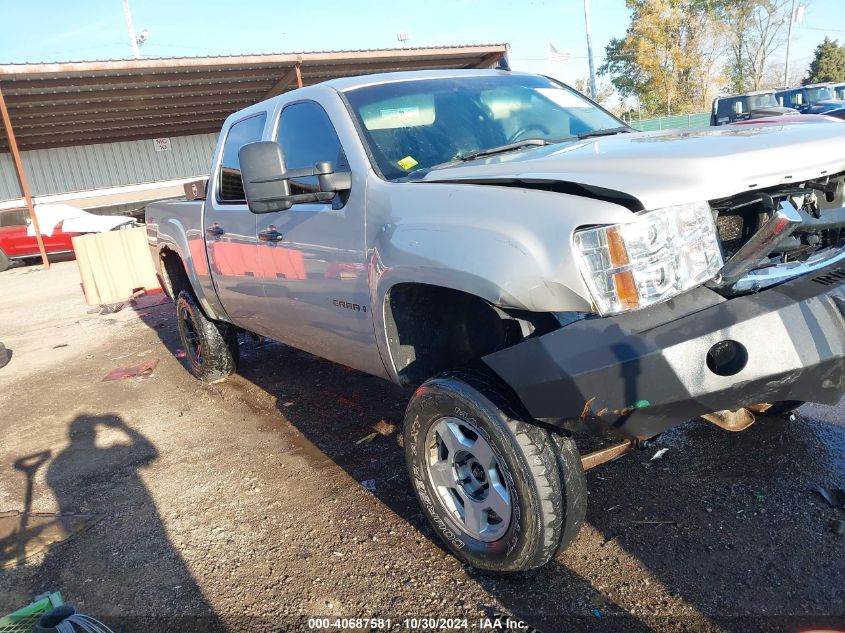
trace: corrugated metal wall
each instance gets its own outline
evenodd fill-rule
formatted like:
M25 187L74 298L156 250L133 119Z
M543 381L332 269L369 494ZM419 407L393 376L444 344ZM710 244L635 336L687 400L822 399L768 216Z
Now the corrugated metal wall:
M208 174L217 134L171 137L170 151L156 151L152 140L134 141L27 151L21 154L33 196L73 192L203 175ZM0 154L0 201L19 198L20 194L10 154Z

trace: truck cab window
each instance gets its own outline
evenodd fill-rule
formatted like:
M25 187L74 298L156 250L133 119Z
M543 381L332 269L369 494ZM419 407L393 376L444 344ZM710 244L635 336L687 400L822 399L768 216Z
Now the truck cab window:
M720 99L717 104L717 116L721 118L731 118L734 114L733 107L734 99Z
M29 224L29 216L27 210L14 210L12 211L7 211L0 213L0 227L15 226L25 226Z
M343 151L335 131L324 109L315 102L299 102L285 107L282 112L276 141L281 145L286 169L294 169L312 167L318 162L331 161L336 171L342 171L348 169ZM319 189L316 176L290 179L291 194L316 193Z
M224 145L221 163L218 198L222 202L245 202L245 197L241 175L239 159L239 150L246 144L261 140L266 120L266 113L262 113L238 122L231 126Z

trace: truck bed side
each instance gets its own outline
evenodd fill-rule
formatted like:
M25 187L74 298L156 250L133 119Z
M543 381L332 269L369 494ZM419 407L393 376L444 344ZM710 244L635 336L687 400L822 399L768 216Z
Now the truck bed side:
M213 319L227 320L227 316L217 297L210 274L205 245L203 225L204 201L177 200L151 203L146 207L145 214L148 238L152 256L158 273L164 281L164 287L169 293L177 292L187 284L192 288L206 314Z

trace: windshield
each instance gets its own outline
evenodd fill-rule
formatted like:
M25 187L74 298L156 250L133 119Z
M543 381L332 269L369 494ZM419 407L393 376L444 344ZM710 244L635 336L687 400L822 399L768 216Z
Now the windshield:
M833 91L831 87L819 87L815 88L808 89L808 95L810 102L816 102L821 100L830 99L834 99Z
M544 77L527 75L490 75L399 81L354 89L344 93L363 132L364 141L386 179L402 178L413 172L466 157L477 152L521 141L538 139L554 142L595 131L619 128L623 123L591 103L575 91L561 86Z
M769 93L765 94L753 95L748 96L749 110L753 110L774 107L778 107L779 105L775 98L773 93Z

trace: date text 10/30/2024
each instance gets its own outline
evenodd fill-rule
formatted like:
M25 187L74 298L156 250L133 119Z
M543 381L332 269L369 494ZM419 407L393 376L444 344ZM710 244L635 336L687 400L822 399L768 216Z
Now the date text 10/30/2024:
M481 631L526 631L530 628L524 621L507 617L486 617L475 620L464 618L411 617L398 619L384 618L308 618L308 628L315 630L338 630L342 631L359 630L462 630L473 629Z

